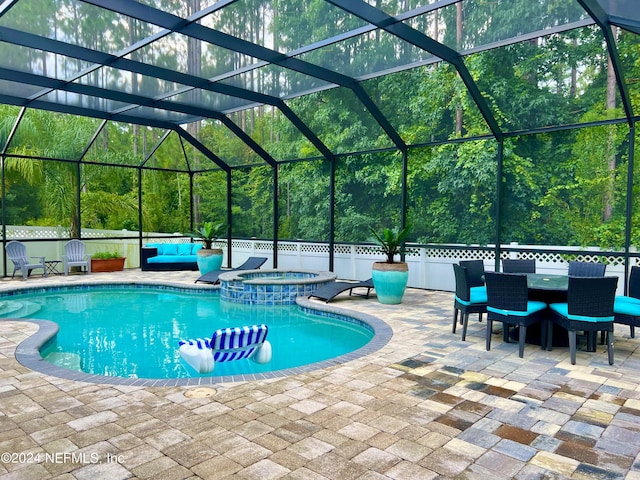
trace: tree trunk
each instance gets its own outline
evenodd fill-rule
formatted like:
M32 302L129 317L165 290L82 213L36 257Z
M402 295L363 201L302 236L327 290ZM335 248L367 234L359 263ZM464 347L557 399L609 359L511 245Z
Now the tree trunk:
M575 62L572 62L571 68L570 81L570 88L569 95L572 99L576 97L577 93L577 70ZM576 48L578 47L577 43L577 39L572 39L572 47Z
M456 3L456 41L458 49L460 49L462 45L463 33L463 25L462 6L462 2ZM460 98L456 105L456 118L455 133L458 137L462 135L463 121L462 99Z
M607 126L608 131L605 158L609 175L607 184L605 188L603 202L603 221L610 220L613 214L613 208L615 199L614 192L614 184L616 161L616 147L615 143L616 131L616 125ZM606 110L614 110L616 106L616 81L615 72L610 58L608 57L607 68ZM612 27L613 36L617 37L617 27ZM609 118L613 115L606 115Z
M202 72L201 58L202 50L201 40L189 36L187 47L187 70L189 74L200 78ZM188 0L187 4L189 16L201 10L201 0ZM187 131L197 139L201 126L201 122L197 121L187 125ZM192 89L189 94L194 105L199 105L201 101L200 89Z

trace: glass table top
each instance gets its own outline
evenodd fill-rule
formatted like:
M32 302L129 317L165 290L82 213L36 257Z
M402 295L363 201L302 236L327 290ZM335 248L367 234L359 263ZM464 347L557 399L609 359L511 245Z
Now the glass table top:
M530 289L559 290L568 290L568 276L555 274L527 274L527 282Z

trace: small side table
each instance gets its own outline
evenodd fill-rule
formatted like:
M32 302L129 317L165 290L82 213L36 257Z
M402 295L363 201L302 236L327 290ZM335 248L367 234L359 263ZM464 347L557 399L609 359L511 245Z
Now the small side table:
M46 260L45 263L47 270L47 274L59 275L63 274L58 270L58 266L61 262L62 264L61 260Z

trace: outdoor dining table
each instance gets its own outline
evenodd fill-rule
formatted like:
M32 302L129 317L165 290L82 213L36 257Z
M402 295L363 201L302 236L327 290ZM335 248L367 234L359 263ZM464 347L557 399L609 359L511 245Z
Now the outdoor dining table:
M567 302L568 283L569 279L568 275L550 274L537 274L527 274L527 280L530 300L535 300L542 301L548 304L555 303L562 303ZM552 345L556 347L563 347L568 346L568 337L565 330L561 328L554 328L553 335ZM540 344L540 337L539 324L527 330L527 342L536 344ZM587 339L587 351L595 351L596 347L596 336L594 331Z
M527 274L527 281L529 290L530 289L552 291L568 291L568 281L569 277L567 275L534 273L532 274Z
M553 303L561 303L567 301L568 282L569 278L567 275L534 273L526 274L529 294L529 299L534 300L541 301L548 304ZM552 344L555 347L564 347L568 346L568 337L565 330L558 328L554 328ZM539 324L531 326L527 330L526 342L541 345L541 326Z
M526 273L529 295L529 300L535 300L544 302L548 304L555 303L562 303L567 302L568 283L569 279L568 275L556 274ZM554 328L553 335L552 346L557 347L568 347L568 337L566 331L561 328ZM541 345L541 334L540 323L527 328L526 343ZM587 351L595 351L595 335L588 339L587 346ZM510 332L510 339L517 340L517 328Z
M561 303L567 301L568 281L569 277L567 275L551 274L544 274L536 273L534 274L527 274L527 281L529 293L529 300L535 300L542 301L546 303Z

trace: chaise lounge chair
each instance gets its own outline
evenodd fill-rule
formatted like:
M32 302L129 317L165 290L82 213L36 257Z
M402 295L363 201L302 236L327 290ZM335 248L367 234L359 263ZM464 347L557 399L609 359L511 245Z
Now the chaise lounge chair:
M199 277L194 283L201 282L205 283L216 284L219 280L219 275L225 273L240 270L250 270L259 269L267 260L267 258L261 257L249 257L245 262L236 268L215 270L207 273Z
M199 373L211 373L215 367L215 362L226 362L234 360L249 359L260 364L268 363L272 357L271 344L266 339L268 328L265 324L220 329L216 330L210 340L200 338L180 341L179 353L184 360Z
M358 282L352 282L340 281L327 283L313 292L308 298L315 297L324 300L328 303L339 294L345 291L349 290L349 296L353 295L369 297L370 292L374 287L372 279L371 278L367 280ZM353 288L367 288L366 294L353 293Z

